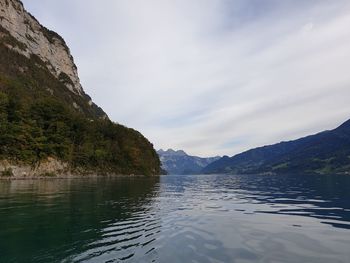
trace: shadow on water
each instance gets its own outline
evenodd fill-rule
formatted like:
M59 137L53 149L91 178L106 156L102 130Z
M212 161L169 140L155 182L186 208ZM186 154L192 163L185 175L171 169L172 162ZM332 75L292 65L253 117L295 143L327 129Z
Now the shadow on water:
M134 250L128 248L138 247L142 242L150 242L146 235L153 232L159 227L159 218L156 217L152 203L159 190L159 178L145 179L139 178L127 179L55 180L18 181L0 182L0 262L87 262L99 256L121 250L115 258L120 259L131 257ZM95 262L104 262L102 259Z

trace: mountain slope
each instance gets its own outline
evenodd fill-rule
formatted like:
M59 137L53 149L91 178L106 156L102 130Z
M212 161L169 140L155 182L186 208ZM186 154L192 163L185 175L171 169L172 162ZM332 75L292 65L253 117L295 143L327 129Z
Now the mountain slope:
M269 146L266 146L250 150L230 158L226 156L204 168L203 173L238 173L242 174L263 173L281 174L288 173L312 173L321 174L344 173L350 173L350 120L333 130L322 132L318 134L299 139L294 141L284 142Z
M26 12L21 2L17 0L0 0L0 171L7 172L4 174L27 175L52 173L86 172L116 174L159 174L160 168L160 162L152 144L137 131L111 122L101 108L95 105L81 87L76 66L68 48L62 37L42 26L33 16Z
M203 158L194 156L188 156L185 152L180 150L176 151L169 149L166 151L162 150L157 151L160 158L162 164L162 168L169 174L198 174L205 167L209 164L219 159L220 157Z

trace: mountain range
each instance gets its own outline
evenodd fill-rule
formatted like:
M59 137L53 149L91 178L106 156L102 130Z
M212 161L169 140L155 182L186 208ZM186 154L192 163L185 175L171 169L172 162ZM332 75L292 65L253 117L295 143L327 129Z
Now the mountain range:
M157 151L162 165L162 169L164 170L169 174L179 174L177 175L186 174L197 174L201 173L202 169L211 163L221 158L220 157L216 157L204 158L195 156L191 156L181 150L176 151L171 149L165 151L161 149L161 150Z
M189 155L183 151L165 150L155 151L152 144L140 132L111 121L105 112L93 102L90 96L86 94L80 82L78 71L69 48L61 36L42 25L36 18L26 11L20 0L0 0L0 176L53 176L61 174L130 174L159 175L161 167L170 174L226 173L236 174L350 174L350 119L334 130L326 131L299 139L253 149L233 156L203 158Z
M350 119L335 129L323 132L292 141L278 143L273 145L256 148L231 157L226 156L210 164L201 171L205 173L252 174L350 174Z

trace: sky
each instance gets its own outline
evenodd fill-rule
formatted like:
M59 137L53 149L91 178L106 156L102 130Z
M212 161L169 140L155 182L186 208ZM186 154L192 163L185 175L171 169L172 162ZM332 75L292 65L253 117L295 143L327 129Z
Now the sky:
M63 36L71 50L78 68L80 78L85 91L92 97L95 103L102 107L112 120L141 131L153 144L156 149L182 149L190 154L201 156L232 155L256 147L294 139L336 127L350 118L350 1L346 0L177 0L22 0L25 6L42 24Z

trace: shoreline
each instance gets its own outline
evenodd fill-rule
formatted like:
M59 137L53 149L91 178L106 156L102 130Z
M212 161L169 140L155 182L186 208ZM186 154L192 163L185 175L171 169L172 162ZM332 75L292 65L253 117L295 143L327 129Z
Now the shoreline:
M145 175L71 175L63 176L59 175L61 176L11 176L7 177L3 176L0 176L0 181L8 181L29 180L58 180L77 179L97 179L118 178L157 178L162 176L164 175L153 175L149 176Z
M22 163L18 163L12 162L8 160L0 160L0 181L19 180L31 180L54 179L73 179L96 178L120 178L127 177L131 178L142 177L155 177L160 176L155 174L145 175L135 174L130 171L130 174L119 174L113 170L107 171L103 171L103 169L90 169L78 167L74 168L69 165L69 164L51 157L46 160L36 163L38 164L33 165Z

